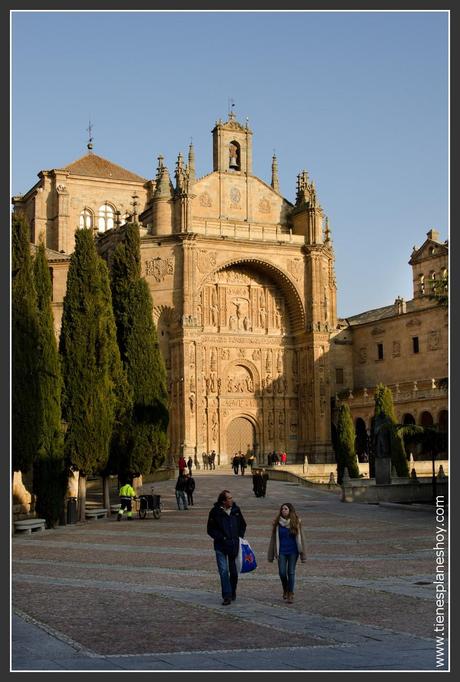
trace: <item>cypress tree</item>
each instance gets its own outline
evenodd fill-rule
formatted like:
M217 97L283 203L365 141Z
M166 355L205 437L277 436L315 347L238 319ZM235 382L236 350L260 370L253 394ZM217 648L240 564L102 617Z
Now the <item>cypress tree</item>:
M91 230L82 229L76 232L75 250L72 255L68 274L66 295L64 299L62 323L59 348L61 356L64 380L63 404L63 417L67 425L65 437L65 452L71 467L80 471L79 497L80 501L79 517L84 520L86 489L86 475L104 472L108 461L110 443L119 405L119 399L121 392L119 382L123 382L123 374L117 342L107 267L97 254Z
M63 449L63 436L61 420L61 402L62 380L51 306L52 286L44 244L41 243L34 261L34 277L37 296L39 362L38 367L41 416L41 425L38 456L34 464L33 490L37 498L35 507L38 515L46 519L48 527L54 527L58 520L63 507L67 484L67 473L64 466Z
M38 328L37 301L33 275L33 268L30 250L30 237L28 225L23 217L13 216L12 225L12 470L26 473L31 469L39 448L41 428L41 418L38 371L39 356L38 351Z
M409 473L403 437L403 430L399 429L396 418L394 408L393 398L391 390L383 384L379 384L376 388L375 397L375 406L374 419L381 415L387 418L391 426L390 432L391 440L391 462L395 467L398 476L403 477L407 477Z
M163 464L168 448L167 429L169 418L165 366L159 347L153 316L153 303L147 283L141 274L140 239L138 223L131 223L123 227L123 238L114 252L111 264L111 281L113 305L117 328L117 337L122 359L133 394L133 407L129 422L113 448L113 458L119 474L134 473L146 474Z
M359 469L355 449L355 441L356 437L355 430L351 414L350 409L347 403L342 403L339 409L337 429L337 465L338 483L341 485L345 467L347 468L350 478L359 478Z

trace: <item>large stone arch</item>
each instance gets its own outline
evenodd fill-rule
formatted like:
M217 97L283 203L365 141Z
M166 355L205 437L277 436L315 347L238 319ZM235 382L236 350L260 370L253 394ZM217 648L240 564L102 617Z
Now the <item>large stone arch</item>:
M305 311L300 293L296 285L288 275L278 267L269 261L253 257L243 258L240 257L231 259L216 267L205 275L199 283L199 290L220 271L229 270L234 267L243 266L249 266L249 268L266 276L270 279L277 285L285 300L290 322L292 334L296 335L305 331L306 321Z

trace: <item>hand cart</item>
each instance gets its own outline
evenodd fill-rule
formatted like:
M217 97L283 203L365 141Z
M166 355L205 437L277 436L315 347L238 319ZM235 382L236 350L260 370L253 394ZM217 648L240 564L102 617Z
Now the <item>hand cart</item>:
M162 505L160 495L152 494L143 494L138 497L138 514L140 519L145 519L148 511L152 511L153 518L158 519L160 518Z

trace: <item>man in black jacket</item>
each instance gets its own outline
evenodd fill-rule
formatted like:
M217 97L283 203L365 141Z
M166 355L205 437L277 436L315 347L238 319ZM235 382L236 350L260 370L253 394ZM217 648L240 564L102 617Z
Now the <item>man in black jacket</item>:
M217 564L221 582L223 600L222 605L230 605L231 601L236 599L236 590L238 579L238 574L235 561L239 550L239 537L243 537L246 529L246 523L239 507L233 501L232 495L228 490L224 490L219 495L217 500L209 514L207 526L207 534L213 538Z

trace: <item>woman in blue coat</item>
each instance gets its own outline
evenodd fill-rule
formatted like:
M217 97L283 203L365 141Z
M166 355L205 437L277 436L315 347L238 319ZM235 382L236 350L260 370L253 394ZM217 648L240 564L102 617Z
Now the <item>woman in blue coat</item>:
M267 557L269 562L273 562L276 557L278 561L279 575L283 588L283 597L288 603L292 603L294 596L295 574L296 565L299 555L302 563L306 562L306 550L301 521L291 503L282 504L278 513L273 522L272 531Z

